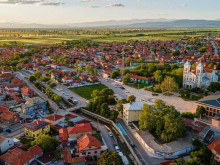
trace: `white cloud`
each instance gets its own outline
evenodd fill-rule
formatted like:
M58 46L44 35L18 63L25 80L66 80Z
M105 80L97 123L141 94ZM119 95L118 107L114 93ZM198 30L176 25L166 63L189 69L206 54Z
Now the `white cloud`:
M59 1L55 2L51 1L39 0L0 0L0 4L6 4L21 5L33 5L48 6L58 6L63 4L65 4Z
M110 4L105 7L124 7L126 6L120 3L116 3L114 4Z
M184 8L188 6L187 4L181 4L180 6Z

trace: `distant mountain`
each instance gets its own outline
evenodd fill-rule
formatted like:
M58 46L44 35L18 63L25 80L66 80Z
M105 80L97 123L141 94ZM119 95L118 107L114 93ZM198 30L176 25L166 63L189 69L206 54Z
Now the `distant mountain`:
M35 29L39 28L46 29L62 29L67 28L65 29L78 28L174 28L172 27L178 28L182 28L180 27L187 28L195 28L220 27L220 20L186 20L188 19L182 20L171 20L160 18L162 19L143 19L123 20L115 20L105 21L91 22L79 23L61 24L63 25L55 24L53 25L49 24L25 23L8 22L0 23L0 28L24 28L31 29L31 28Z

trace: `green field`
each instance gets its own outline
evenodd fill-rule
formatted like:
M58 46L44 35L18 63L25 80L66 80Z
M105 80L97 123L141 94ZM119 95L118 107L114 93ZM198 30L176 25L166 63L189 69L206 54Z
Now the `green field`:
M20 44L54 44L72 40L79 40L83 39L92 40L100 42L128 41L129 40L177 40L184 37L193 37L205 35L220 35L220 28L172 28L168 29L84 29L54 30L33 30L29 29L25 30L0 30L0 45L6 44L10 44L16 42Z
M98 84L94 85L79 87L69 89L71 90L79 95L84 98L89 100L90 98L91 100L91 95L93 91L93 90L97 90L101 91L102 89L107 88L105 85L101 84Z

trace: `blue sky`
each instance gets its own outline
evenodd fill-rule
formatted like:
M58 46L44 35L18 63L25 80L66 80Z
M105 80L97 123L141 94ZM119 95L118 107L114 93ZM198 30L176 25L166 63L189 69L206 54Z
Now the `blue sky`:
M35 23L56 24L71 23L90 22L94 21L117 20L142 19L154 19L158 18L177 19L220 19L220 0L0 0L0 22L14 22Z

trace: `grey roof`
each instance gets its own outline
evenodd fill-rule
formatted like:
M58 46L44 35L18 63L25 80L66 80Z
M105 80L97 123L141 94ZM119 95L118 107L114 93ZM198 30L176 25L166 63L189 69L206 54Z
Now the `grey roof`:
M220 108L220 98L214 100L210 100L198 101L200 103L213 106Z
M188 60L184 65L190 65L191 67L191 65Z
M31 98L26 98L26 102L25 105L28 106L35 106L33 105L38 104L45 103L45 102L42 98L38 97L35 97Z
M122 105L128 110L142 110L144 104L151 105L155 104L154 103L147 101L136 101L138 102L134 102L125 104Z
M210 79L206 77L202 77L202 81L205 82L205 81L209 81Z

